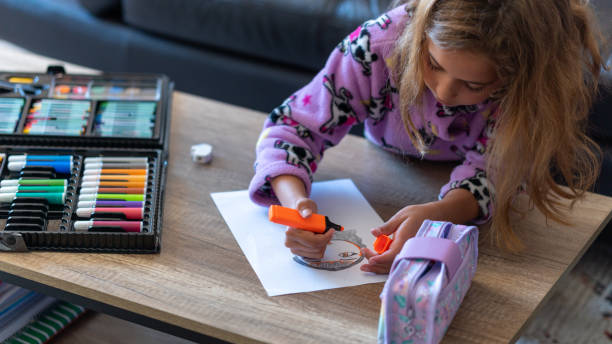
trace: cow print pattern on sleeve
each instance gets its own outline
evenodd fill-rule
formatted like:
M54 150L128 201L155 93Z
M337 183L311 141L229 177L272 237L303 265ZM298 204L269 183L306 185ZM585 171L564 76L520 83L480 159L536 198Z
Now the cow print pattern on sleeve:
M308 138L314 140L310 130L303 125L296 121L292 118L292 114L291 103L295 101L296 97L297 96L293 95L286 99L282 104L277 107L269 114L269 118L272 123L279 125L285 125L290 126L296 129L298 136L305 139Z
M274 194L271 184L271 179L272 179L270 175L266 175L264 184L257 190L257 193L266 198L270 198L275 197Z
M350 53L354 61L361 65L363 74L367 76L371 75L371 64L378 60L378 54L371 52L370 43L371 35L367 27L373 25L378 25L381 29L386 30L391 23L391 19L388 15L384 14L373 20L368 20L361 25L341 42L338 44L338 48L344 55L348 55Z
M490 214L489 209L493 195L492 192L493 190L489 188L489 183L483 170L477 169L476 175L472 177L462 180L453 182L451 185L451 189L462 188L471 192L477 201L480 209L480 214L479 218L488 218Z
M380 97L370 97L370 99L366 105L366 109L369 118L373 120L373 125L375 125L382 121L387 114L393 110L394 104L392 98L392 94L399 92L396 88L391 85L390 79L388 79L384 87L379 90Z
M290 143L282 140L276 140L274 146L275 148L285 150L287 154L286 155L286 162L291 165L304 168L307 172L311 182L313 179L313 173L317 170L317 165L315 161L315 157L310 150Z
M325 75L323 78L324 87L328 90L331 95L330 106L330 117L319 129L321 133L333 135L335 128L344 125L351 125L359 120L349 101L354 98L350 91L343 87L340 87L337 91L334 79L334 73L330 76Z

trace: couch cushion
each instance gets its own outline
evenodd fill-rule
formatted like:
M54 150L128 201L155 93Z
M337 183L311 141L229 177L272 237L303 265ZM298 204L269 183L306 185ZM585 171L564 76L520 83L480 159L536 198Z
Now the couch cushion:
M80 4L92 14L96 16L103 16L108 14L117 12L121 9L121 5L120 0L79 0Z
M134 26L160 34L208 46L261 58L268 60L302 67L312 70L320 69L331 51L342 39L364 21L385 12L391 0L215 0L123 0L123 13L124 21Z

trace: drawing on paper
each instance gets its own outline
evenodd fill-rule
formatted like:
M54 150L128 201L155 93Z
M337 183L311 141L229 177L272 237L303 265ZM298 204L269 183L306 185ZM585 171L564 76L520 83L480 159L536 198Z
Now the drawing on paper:
M319 259L314 259L298 256L294 256L294 260L298 263L307 266L311 268L332 271L337 271L346 269L357 264L362 261L364 257L361 252L361 248L365 247L361 239L357 234L355 230L343 230L345 231L335 233L327 247L323 258Z

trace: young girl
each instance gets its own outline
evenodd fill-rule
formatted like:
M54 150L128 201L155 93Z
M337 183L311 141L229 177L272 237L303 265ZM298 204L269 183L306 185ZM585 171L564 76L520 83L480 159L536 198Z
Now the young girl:
M292 95L271 113L258 142L254 177L249 187L251 199L262 206L277 203L298 209L305 218L317 211L317 205L309 197L313 175L326 149L337 144L353 124L365 122L365 137L391 152L434 160L456 160L462 162L451 173L449 182L441 188L438 201L406 206L380 227L371 230L374 236L394 233L395 240L388 251L379 255L368 249L363 250L369 262L361 267L364 271L387 274L393 260L407 239L415 235L424 219L480 224L492 220L491 233L497 244L512 249L521 245L512 230L510 220L513 199L520 190L526 192L535 206L548 217L563 222L559 198L577 200L594 182L598 169L598 146L585 135L586 119L602 64L599 48L600 41L594 27L595 19L585 0L415 0L396 2L400 6L377 18L364 23L340 43L330 56L323 70L306 86ZM312 258L321 258L333 233L320 234L289 228L286 233L286 245L294 254ZM558 187L554 177L563 179L570 189Z

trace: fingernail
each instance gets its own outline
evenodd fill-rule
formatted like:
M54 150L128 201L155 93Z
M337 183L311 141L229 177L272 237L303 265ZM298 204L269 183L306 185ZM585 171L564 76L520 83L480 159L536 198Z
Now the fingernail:
M308 209L303 209L301 212L302 217L306 217L310 215L310 210Z

